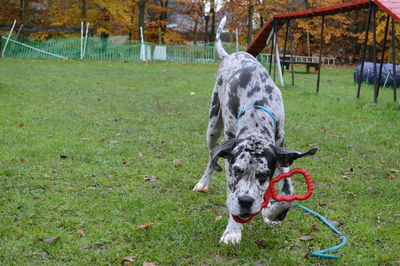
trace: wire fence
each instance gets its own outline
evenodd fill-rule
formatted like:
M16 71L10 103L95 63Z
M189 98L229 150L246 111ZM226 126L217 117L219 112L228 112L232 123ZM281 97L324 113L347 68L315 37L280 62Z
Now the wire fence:
M105 39L93 37L88 38L84 49L81 49L82 43L81 38L55 38L47 40L31 40L24 38L19 38L15 41L12 37L5 48L7 37L2 37L2 51L5 46L4 57L29 58L55 58L80 59L122 61L171 61L193 63L197 63L216 62L220 60L215 49L214 43L191 45L162 45L151 43L142 43L138 41ZM237 51L236 44L229 43L225 43L224 48L229 54ZM246 46L239 46L237 50L241 51L245 50Z

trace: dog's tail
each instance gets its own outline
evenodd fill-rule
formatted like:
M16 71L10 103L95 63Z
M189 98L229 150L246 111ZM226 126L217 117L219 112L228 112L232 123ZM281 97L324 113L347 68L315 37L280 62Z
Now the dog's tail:
M216 35L216 41L215 46L218 54L221 59L223 59L228 55L224 48L223 49L222 43L220 39L220 36L224 28L226 21L226 15L221 21L218 27Z

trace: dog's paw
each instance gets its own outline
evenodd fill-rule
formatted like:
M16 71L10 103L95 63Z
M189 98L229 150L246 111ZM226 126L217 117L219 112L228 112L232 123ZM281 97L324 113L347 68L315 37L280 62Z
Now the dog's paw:
M225 231L220 240L220 243L229 244L236 244L240 243L241 237L241 232L230 231L230 232Z
M267 219L269 218L263 217L264 222L268 225L271 226L279 226L281 225L281 221L274 221Z
M209 185L200 181L199 181L193 189L193 191L204 192L208 192L208 189Z

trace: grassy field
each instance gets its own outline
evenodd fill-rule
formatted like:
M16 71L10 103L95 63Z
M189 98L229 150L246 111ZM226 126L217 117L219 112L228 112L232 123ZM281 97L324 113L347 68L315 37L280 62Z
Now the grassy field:
M316 74L296 73L296 85L283 88L286 111L286 143L288 148L304 151L316 145L319 149L317 155L297 161L294 166L305 168L312 174L316 193L303 204L330 219L344 223L338 228L348 236L350 243L339 251L341 258L335 261L308 257L309 252L339 244L339 238L317 219L294 207L281 227L269 228L258 217L246 225L241 245L227 246L218 243L227 221L225 203L225 182L223 173L217 173L208 194L196 193L191 190L201 176L207 161L205 138L209 101L217 65L140 64L128 63L1 59L0 64L0 264L62 265L113 264L127 263L123 258L131 255L132 264L151 262L162 265L173 264L249 264L287 265L302 264L400 264L400 204L397 200L400 187L400 138L400 104L392 102L391 89L383 89L378 105L372 104L372 87L363 86L362 98L357 100L351 69L323 69L320 94L315 93ZM144 229L135 228L149 222L154 224ZM312 236L313 240L301 241L301 236ZM217 219L216 212L224 218Z

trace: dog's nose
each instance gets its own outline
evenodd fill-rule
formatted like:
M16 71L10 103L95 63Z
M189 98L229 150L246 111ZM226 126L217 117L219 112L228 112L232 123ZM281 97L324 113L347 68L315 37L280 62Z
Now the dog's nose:
M250 208L252 205L254 201L254 199L252 197L248 196L242 196L238 198L239 204L241 207L246 208Z

